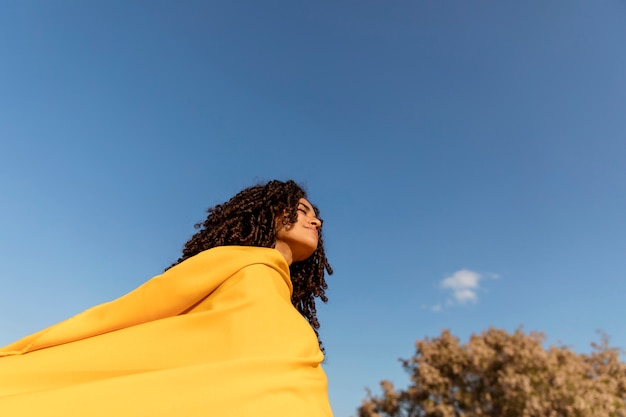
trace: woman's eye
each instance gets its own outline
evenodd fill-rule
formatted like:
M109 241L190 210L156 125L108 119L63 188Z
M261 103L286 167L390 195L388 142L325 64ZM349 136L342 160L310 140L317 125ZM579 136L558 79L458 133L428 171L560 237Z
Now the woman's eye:
M306 214L306 211L304 210L305 209L299 208L296 210L305 214Z

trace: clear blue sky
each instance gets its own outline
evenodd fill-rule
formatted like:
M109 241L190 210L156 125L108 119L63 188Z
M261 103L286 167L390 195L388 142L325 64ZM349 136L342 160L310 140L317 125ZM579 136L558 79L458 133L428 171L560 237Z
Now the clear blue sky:
M551 344L561 342L585 353L601 328L616 346L626 347L624 305L626 287L626 3L622 1L297 1L0 1L0 345L131 290L174 261L208 207L261 180L292 178L305 184L324 217L327 252L336 272L330 279L330 302L320 309L331 401L337 417L351 417L369 387L378 393L378 380L389 379L404 387L407 380L396 358L411 356L415 340L438 335L446 327L462 339L490 327L545 331Z

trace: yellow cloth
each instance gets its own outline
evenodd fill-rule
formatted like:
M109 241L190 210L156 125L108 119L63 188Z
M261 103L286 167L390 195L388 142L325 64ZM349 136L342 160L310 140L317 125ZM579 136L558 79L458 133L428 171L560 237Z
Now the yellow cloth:
M324 359L313 330L290 302L292 287L287 263L277 250L265 248L226 246L205 251L170 269L117 300L94 307L69 319L0 349L0 416L89 417L228 416L286 416L317 417L332 415L327 394L327 380L320 364Z

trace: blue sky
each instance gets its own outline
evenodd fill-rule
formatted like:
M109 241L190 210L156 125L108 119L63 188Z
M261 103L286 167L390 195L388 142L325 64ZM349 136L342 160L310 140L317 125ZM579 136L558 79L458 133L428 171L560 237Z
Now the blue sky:
M261 180L292 178L304 184L325 221L325 242L335 273L329 280L329 304L319 307L332 406L337 417L352 416L369 386L377 393L379 380L390 379L402 387L408 382L397 359L411 356L416 339L435 337L446 327L462 339L490 327L545 331L549 343L564 343L583 353L602 329L616 346L626 347L626 327L624 323L626 207L626 6L623 1L394 1L262 1L32 1L0 1L0 257L0 345L129 291L173 262L208 207Z

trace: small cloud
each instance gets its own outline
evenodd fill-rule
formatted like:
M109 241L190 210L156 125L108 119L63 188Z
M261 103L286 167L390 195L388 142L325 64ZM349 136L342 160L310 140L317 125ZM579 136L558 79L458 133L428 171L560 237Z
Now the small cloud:
M441 281L440 286L445 289L452 291L452 295L457 303L464 304L469 302L476 303L478 299L477 295L477 291L479 287L479 282L483 277L478 273L465 269L454 272L451 276L447 277Z
M462 269L455 272L451 275L443 279L439 283L439 287L449 292L450 296L434 305L429 306L423 306L423 308L427 308L434 312L441 312L456 305L474 304L478 302L478 292L485 290L479 286L483 280L496 280L501 278L499 274L491 273L483 274L466 269Z

